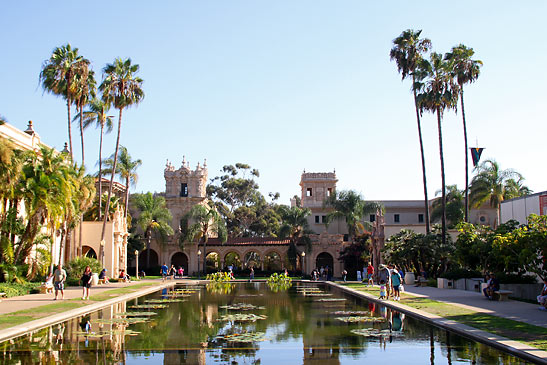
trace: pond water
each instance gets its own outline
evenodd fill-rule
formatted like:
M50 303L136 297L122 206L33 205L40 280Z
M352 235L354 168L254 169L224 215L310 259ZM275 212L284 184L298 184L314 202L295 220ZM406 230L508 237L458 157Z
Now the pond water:
M143 364L157 363L174 364L347 364L431 364L521 364L525 361L495 349L429 325L383 306L352 297L328 286L297 283L287 290L278 287L270 288L264 283L233 283L228 285L198 286L178 286L173 290L165 290L127 302L117 304L83 317L73 319L0 344L0 364L60 363L65 364L114 363Z

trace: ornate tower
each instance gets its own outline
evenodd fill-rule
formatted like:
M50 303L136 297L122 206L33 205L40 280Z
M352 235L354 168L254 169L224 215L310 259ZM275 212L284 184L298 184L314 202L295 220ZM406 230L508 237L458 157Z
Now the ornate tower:
M308 173L304 172L302 175L300 184L301 188L301 192L302 206L305 208L309 208L313 210L313 208L322 208L324 200L335 191L337 180L335 172L319 173Z
M166 204L173 217L172 226L175 231L178 229L181 217L185 214L196 204L202 204L206 199L206 184L208 175L206 159L202 167L199 162L195 170L191 170L189 164L183 155L182 166L177 170L168 160L164 171L165 185L166 183L165 194Z

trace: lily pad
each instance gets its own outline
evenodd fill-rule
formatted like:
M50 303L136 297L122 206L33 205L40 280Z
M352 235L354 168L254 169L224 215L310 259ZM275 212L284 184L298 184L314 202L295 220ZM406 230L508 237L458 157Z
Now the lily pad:
M266 319L268 317L264 315L248 314L238 313L236 314L230 314L221 316L217 321L223 321L244 322L255 322L258 320Z
M237 333L233 334L216 336L215 339L219 340L223 340L229 342L247 343L254 342L265 341L269 339L265 337L265 332L247 332L243 333Z
M105 319L99 319L95 320L96 323L103 324L117 324L128 325L136 323L143 323L148 321L150 319L147 317L125 317L127 318L115 317L117 318Z
M344 298L321 298L323 299L318 299L315 301L322 302L342 302L347 300Z
M351 330L351 333L367 337L378 337L376 338L383 337L400 337L404 336L404 332L394 331L390 331L389 329L385 329L381 330L372 328L365 328L363 329L357 329Z
M258 309L265 309L265 307L261 306L256 306L251 304L245 303L235 303L231 305L220 306L219 308L223 309L234 310L239 310L244 311Z
M151 299L149 300L145 300L145 303L152 304L156 304L173 303L184 302L187 300L183 299Z
M117 313L116 316L137 317L145 317L157 315L157 313L155 312L139 312L133 311L135 312L127 312Z
M362 322L369 323L376 323L385 322L386 320L385 318L381 317L361 316L347 316L345 317L338 317L335 319L348 323L358 323Z
M368 311L334 311L336 312L331 312L332 314L337 315L347 316L364 315L368 315L371 313Z
M136 309L161 309L166 308L169 306L165 304L143 304L139 305L132 305L127 308Z

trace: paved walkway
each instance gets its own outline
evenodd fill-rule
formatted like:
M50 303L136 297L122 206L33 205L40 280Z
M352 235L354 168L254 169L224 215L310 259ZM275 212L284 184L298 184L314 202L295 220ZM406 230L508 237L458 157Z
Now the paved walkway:
M454 289L442 289L431 287L417 287L405 285L405 291L410 294L426 297L435 300L449 303L480 312L527 323L547 328L547 311L539 310L539 305L514 300L502 301L492 301L485 298L481 293Z

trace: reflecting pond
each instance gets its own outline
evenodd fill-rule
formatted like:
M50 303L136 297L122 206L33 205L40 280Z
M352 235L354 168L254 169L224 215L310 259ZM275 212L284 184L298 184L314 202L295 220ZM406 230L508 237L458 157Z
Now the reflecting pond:
M334 288L306 283L294 283L291 288L269 287L264 283L231 283L223 285L180 286L111 306L83 317L73 319L0 344L0 364L51 364L125 363L204 364L363 364L366 360L378 365L387 362L400 364L521 364L525 361L495 349L426 324L418 320L380 305L347 295Z

